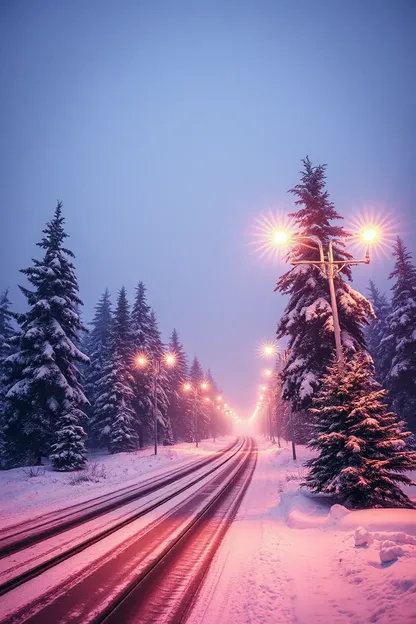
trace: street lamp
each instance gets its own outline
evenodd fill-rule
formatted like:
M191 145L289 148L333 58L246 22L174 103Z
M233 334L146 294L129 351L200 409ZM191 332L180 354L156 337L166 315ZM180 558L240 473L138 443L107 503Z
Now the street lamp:
M198 448L198 442L199 444L198 435L198 412L197 408L198 400L200 396L199 392L200 390L204 391L208 389L208 383L203 382L194 386L190 383L186 382L183 387L185 392L192 392L194 400L193 407L194 412L195 436L196 447ZM205 402L209 401L209 398L207 397Z
M160 358L139 354L136 358L136 363L138 367L143 368L149 367L152 374L152 395L153 411L154 433L154 454L157 455L158 446L157 425L157 382L162 365L173 367L176 363L176 357L174 353L166 353Z
M375 243L381 234L376 226L367 226L361 229L360 235L361 239L367 244L365 255L363 260L352 259L348 260L335 260L333 253L333 240L329 241L326 257L325 255L322 242L318 237L313 235L307 236L298 235L290 236L287 232L281 231L276 231L273 238L275 244L280 245L293 241L311 249L316 249L303 241L312 241L318 246L319 254L319 260L296 260L292 257L290 261L293 266L298 265L305 264L317 266L323 276L328 280L334 328L337 361L339 369L343 369L343 354L342 349L341 334L334 281L334 277L345 267L348 266L364 264L369 264L370 260L369 245Z

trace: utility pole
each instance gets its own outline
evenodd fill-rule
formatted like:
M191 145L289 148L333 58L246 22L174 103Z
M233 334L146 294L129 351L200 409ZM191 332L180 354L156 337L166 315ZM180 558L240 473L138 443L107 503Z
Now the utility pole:
M327 255L325 258L322 241L316 236L294 236L294 242L301 244L309 248L315 249L301 241L308 240L316 243L318 245L320 260L300 260L290 259L293 266L302 264L315 265L319 268L322 275L328 280L333 320L337 361L339 369L343 371L343 355L341 333L334 280L334 277L346 266L365 264L369 264L370 260L369 249L366 249L364 260L358 260L354 259L346 260L335 260L333 254L333 241L329 240Z

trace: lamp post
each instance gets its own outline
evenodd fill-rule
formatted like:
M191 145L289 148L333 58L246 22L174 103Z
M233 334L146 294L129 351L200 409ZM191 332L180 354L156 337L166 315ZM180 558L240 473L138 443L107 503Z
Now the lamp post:
M199 438L198 425L198 411L197 407L198 403L198 400L200 396L199 392L200 390L204 391L208 389L208 383L203 382L194 386L188 382L184 384L184 388L185 392L192 392L194 401L193 402L193 413L195 428L195 436L196 448L198 448L199 441L198 436Z
M154 454L158 455L158 443L157 410L157 382L160 372L162 363L169 367L173 367L176 362L176 356L172 353L166 353L161 359L150 356L142 355L137 355L136 362L140 368L146 368L148 365L152 374L152 408L153 414L154 436Z
M343 356L341 334L335 288L334 278L344 267L348 266L364 264L369 264L370 260L369 247L370 244L376 242L378 235L377 229L373 227L367 227L362 230L361 237L367 245L363 260L354 259L338 260L334 259L333 248L333 242L331 239L328 244L327 254L325 255L322 241L317 236L311 235L306 236L298 235L290 237L285 231L276 231L273 238L275 244L280 245L287 243L291 237L292 239L294 243L298 243L311 249L316 249L303 241L312 241L317 245L319 252L319 260L306 259L304 260L295 260L293 256L290 260L292 265L308 264L317 266L323 276L328 280L332 314L333 318L335 343L336 347L336 356L339 369L343 370Z

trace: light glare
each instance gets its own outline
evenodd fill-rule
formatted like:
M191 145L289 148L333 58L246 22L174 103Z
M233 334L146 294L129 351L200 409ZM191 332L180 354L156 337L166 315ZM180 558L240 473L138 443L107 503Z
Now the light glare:
M167 353L165 357L165 361L168 366L174 366L176 362L176 356L172 353Z
M273 236L273 240L275 244L280 245L287 243L289 236L287 232L282 230L278 230L274 232Z
M363 228L360 233L361 239L365 242L369 244L372 243L377 242L380 236L380 233L378 228L373 226L368 226L364 228Z

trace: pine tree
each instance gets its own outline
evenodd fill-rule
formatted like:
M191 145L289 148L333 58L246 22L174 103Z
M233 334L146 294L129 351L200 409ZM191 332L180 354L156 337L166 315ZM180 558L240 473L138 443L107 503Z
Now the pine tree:
M142 447L149 436L152 437L153 433L153 412L152 389L152 375L149 367L141 368L133 365L132 372L134 379L134 393L133 406L136 414L135 421L135 426L139 441L140 447ZM151 309L147 302L146 289L143 282L139 282L132 311L132 343L134 354L148 355L150 352L149 343L152 323L151 318Z
M416 434L416 268L412 261L412 256L407 250L402 240L398 237L392 254L396 257L395 267L389 278L395 280L392 290L392 309L386 320L389 331L389 335L382 341L382 349L384 353L384 358L389 360L390 365L386 380L395 409L401 418L405 420L412 432Z
M187 360L184 348L179 338L178 332L174 329L169 340L168 349L169 352L175 354L175 366L169 369L167 376L168 380L167 392L168 402L167 417L171 423L173 439L175 441L189 439L188 430L189 426L187 408L186 409L187 401L184 391L184 384L186 381L188 373Z
M277 338L289 337L289 357L282 372L284 399L291 401L292 407L302 422L303 441L307 441L309 436L309 419L308 409L335 350L334 331L328 281L316 265L300 265L296 266L283 275L277 283L276 290L290 295L290 300L277 328ZM352 258L343 248L348 235L343 228L332 224L333 220L341 219L325 188L325 165L314 167L307 157L303 162L304 170L301 175L301 183L289 191L295 196L298 210L291 215L301 237L316 236L322 242L324 250L328 248L329 240L333 241L334 259L339 260ZM335 278L335 284L344 352L348 355L366 347L362 328L373 315L370 303L360 294L351 288L344 278L351 278L350 268L345 266ZM295 260L319 260L319 249L313 242L308 239L307 247L300 243L294 246L293 253Z
M294 433L291 421L291 416L288 402L283 399L282 369L284 365L287 354L283 354L276 358L275 373L273 377L273 383L271 388L272 400L272 413L274 429L276 433L279 445L281 438L291 441Z
M147 348L148 356L160 364L158 373L155 379L156 386L157 406L158 434L158 440L163 442L164 446L173 444L173 436L171 424L168 414L168 399L167 395L168 389L168 371L167 366L164 362L164 358L166 354L166 350L161 338L161 334L159 330L155 312L151 309L149 333ZM153 438L154 434L152 430Z
M92 328L88 336L87 351L90 361L90 365L85 375L85 390L91 406L89 413L90 444L94 446L97 442L108 443L102 429L106 426L107 416L102 408L102 394L104 390L102 387L103 379L108 373L108 365L111 365L112 357L111 345L112 337L112 315L110 294L107 288L96 305L94 318L91 324ZM97 405L97 400L99 400L99 408Z
M8 297L8 290L0 295L0 364L9 355L12 349L12 339L15 335L15 330L13 326L13 314L10 309L11 302Z
M205 430L206 410L204 403L205 395L201 387L204 382L204 374L200 363L197 357L195 357L192 362L189 373L190 383L193 389L192 396L189 397L188 405L189 423L188 436L190 441L197 441L201 440Z
M377 378L384 385L393 353L388 353L387 344L382 345L383 341L388 335L387 317L390 311L390 305L385 295L381 293L372 280L370 280L369 291L369 299L373 307L375 315L375 319L373 319L365 330L365 336L368 350L373 359Z
M5 448L8 465L18 465L35 460L40 463L41 457L52 451L51 458L54 467L59 470L73 470L81 468L86 462L84 440L85 434L79 423L83 415L81 409L87 402L81 386L77 364L85 363L89 360L77 347L80 332L84 329L79 316L79 308L82 304L78 294L78 285L72 260L74 254L62 245L68 236L64 230L64 218L62 214L62 205L59 201L53 218L43 231L45 235L38 246L46 252L42 260L33 260L33 266L22 271L34 289L20 287L28 302L29 311L17 316L20 327L16 351L5 360L8 388L5 415Z
M208 368L206 379L208 386L207 394L209 399L208 405L206 407L206 426L204 432L204 437L208 437L210 436L215 440L222 430L223 429L220 409L216 409L220 406L216 399L220 394L220 390L218 385L214 379L211 370Z
M134 397L133 389L134 379L131 373L131 367L133 358L132 343L132 330L130 313L126 290L123 286L119 293L113 321L111 349L111 357L104 367L103 374L98 383L100 394L95 401L95 409L102 411L101 420L103 426L100 433L102 439L107 441L110 453L115 453L134 450L137 445L137 436L134 428L135 414L132 404Z
M4 360L13 352L13 340L15 337L15 330L12 321L13 315L10 309L11 304L8 295L7 289L0 297L0 467L4 462L4 440L3 436L4 432L4 424L5 398L7 383L4 367Z
M366 352L356 353L346 364L345 369L341 372L336 364L332 364L323 379L321 388L314 400L311 412L316 418L315 435L308 447L319 450L319 456L306 462L310 470L305 483L312 491L338 496L341 502L352 508L379 507L413 507L411 502L397 484L412 484L411 480L405 475L405 471L416 469L416 452L406 450L406 444L411 434L404 431L395 413L387 411L386 392L373 377L373 366L371 358Z

